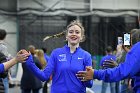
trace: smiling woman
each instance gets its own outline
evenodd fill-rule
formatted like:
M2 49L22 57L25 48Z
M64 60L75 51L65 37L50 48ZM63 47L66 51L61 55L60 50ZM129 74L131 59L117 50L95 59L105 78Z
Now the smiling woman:
M66 39L68 43L64 47L55 49L51 54L50 58L47 65L43 71L39 70L34 64L32 56L30 55L25 64L30 70L35 75L41 80L43 81L47 81L49 78L51 74L52 76L52 80L51 93L86 93L86 87L92 87L92 82L91 80L87 81L86 82L82 81L76 77L76 73L80 70L85 70L86 66L92 66L92 62L91 55L86 51L82 49L79 45L79 43L83 41L84 37L84 29L82 25L78 20L74 20L67 26L66 33Z
M74 29L76 34L80 34L81 36L80 42L83 42L85 39L85 32L84 28L80 22L81 21L75 20L73 21L67 26L66 35L68 35L68 31L70 33L74 32ZM66 36L66 38L67 38L67 37Z

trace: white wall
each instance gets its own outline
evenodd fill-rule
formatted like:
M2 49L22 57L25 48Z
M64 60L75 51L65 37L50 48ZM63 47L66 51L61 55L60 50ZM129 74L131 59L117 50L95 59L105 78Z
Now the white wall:
M50 9L54 10L52 9L59 9L63 8L68 9L86 9L84 8L90 5L86 3L85 4L85 0L25 0L27 1L23 0L19 0L18 3L19 10L20 9L27 8L42 9L42 10L46 8L46 10L50 8Z
M140 14L140 0L25 0L18 0L18 13L19 15L32 14L44 16L60 15L64 15L77 16L86 16L90 15L107 16L113 16L111 17L127 15L133 16L137 16L138 14L138 10ZM115 10L119 10L120 11L115 11ZM107 11L110 10L112 11ZM51 10L53 11L50 11Z
M104 9L119 10L125 10L123 9L130 10L136 10L140 9L140 0L18 0L18 5L19 9L28 8L42 9L42 10L46 8L46 9L51 8L52 10L55 9L62 9L60 8L67 9L84 9L91 8L91 10L94 9Z
M15 56L15 55L17 51L17 37L16 32L17 34L17 28L16 17L13 17L4 15L0 15L0 27L1 29L5 29L7 33L7 37L6 37L5 41L7 45L9 53L13 56Z
M123 9L130 10L135 10L140 9L140 0L89 0L91 1L91 5L92 9L104 9L119 10L125 10Z

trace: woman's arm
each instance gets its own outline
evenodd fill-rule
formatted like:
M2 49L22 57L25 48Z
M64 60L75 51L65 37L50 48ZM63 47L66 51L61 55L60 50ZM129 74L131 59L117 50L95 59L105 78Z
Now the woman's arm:
M44 70L40 70L35 64L33 60L33 58L31 54L28 59L27 59L25 63L28 69L38 78L42 81L45 81L49 79L54 69L54 59L53 55L54 57L53 52L49 60L47 65Z
M24 61L28 58L29 54L28 52L23 53L23 50L21 50L17 53L16 57L15 57L12 59L6 62L1 64L0 67L1 71L0 69L0 73L1 73L7 70L14 65L19 62L20 62ZM26 51L25 49L24 51Z

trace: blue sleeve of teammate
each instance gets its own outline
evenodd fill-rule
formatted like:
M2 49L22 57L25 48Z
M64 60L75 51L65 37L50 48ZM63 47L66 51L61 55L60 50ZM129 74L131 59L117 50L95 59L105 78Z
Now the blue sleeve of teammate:
M0 73L3 73L4 71L4 65L2 64L0 64Z
M119 81L125 78L130 77L134 75L140 71L140 59L139 55L140 51L140 43L139 43L135 45L134 46L126 56L125 62L119 65L118 67L106 69L104 70L94 70L94 74L93 78L96 79L103 80L107 82L112 82Z

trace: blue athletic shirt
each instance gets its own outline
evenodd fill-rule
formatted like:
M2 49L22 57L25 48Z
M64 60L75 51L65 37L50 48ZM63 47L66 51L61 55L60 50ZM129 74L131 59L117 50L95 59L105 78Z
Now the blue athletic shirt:
M116 61L116 56L112 54L108 54L106 55L102 58L100 62L100 66L103 66L103 64L105 61L106 60L112 60ZM108 68L106 67L102 68L104 69Z
M43 71L41 71L36 67L33 62L31 54L25 63L27 66L40 80L45 81L49 79L50 75L52 75L52 80L51 93L86 93L86 87L92 87L93 82L92 80L90 81L85 82L79 81L81 80L77 78L76 74L78 71L85 70L85 67L88 66L92 66L92 62L91 55L87 52L82 49L83 48L78 47L74 53L70 53L70 48L66 45L62 48L58 48L54 50L51 54L50 58L46 67Z
M100 70L94 70L94 74L93 78L96 79L103 80L107 82L112 82L119 81L128 77L133 77L134 79L134 90L136 93L140 93L140 42L139 42L135 44L127 54L126 57L125 62L120 64L119 66L111 69L109 68L110 69Z

